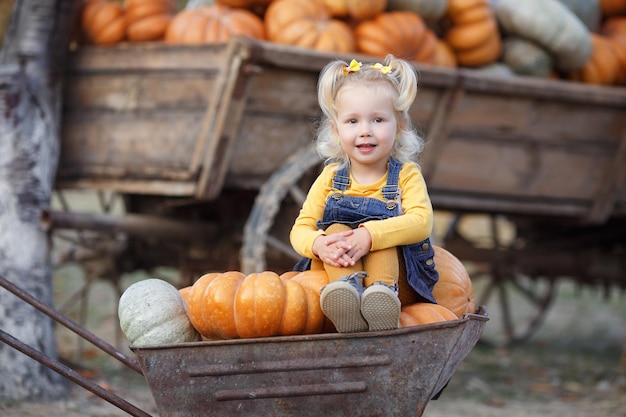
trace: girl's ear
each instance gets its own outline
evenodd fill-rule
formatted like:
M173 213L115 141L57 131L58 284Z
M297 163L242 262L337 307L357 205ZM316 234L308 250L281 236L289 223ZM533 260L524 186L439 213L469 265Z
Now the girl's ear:
M397 118L397 131L399 132L404 130L408 127L409 123L409 120L401 114L396 113L397 115L396 120Z
M337 124L335 120L330 120L329 123L330 129L333 135L337 137L339 137L337 126Z

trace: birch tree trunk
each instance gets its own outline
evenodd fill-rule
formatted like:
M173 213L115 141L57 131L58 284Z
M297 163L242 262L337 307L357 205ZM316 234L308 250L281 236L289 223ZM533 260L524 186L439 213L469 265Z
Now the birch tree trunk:
M40 211L50 205L59 152L59 133L60 129L62 74L75 6L75 0L17 0L0 52L0 274L43 302L52 305L51 269L47 236L38 228ZM32 359L0 342L0 400L48 399L61 397L68 391L65 379ZM0 287L0 328L14 337L52 358L57 357L52 321L29 305Z

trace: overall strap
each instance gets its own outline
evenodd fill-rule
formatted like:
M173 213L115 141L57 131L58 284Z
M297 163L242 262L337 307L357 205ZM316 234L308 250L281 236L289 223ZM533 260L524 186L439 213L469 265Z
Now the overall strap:
M349 170L350 164L345 164L339 168L335 173L333 177L333 183L332 188L339 191L345 191L350 184L350 175Z
M383 197L387 200L387 209L392 210L396 207L398 198L400 195L400 190L398 186L399 180L399 175L403 164L394 158L390 158L388 167L387 180L386 184L382 190Z

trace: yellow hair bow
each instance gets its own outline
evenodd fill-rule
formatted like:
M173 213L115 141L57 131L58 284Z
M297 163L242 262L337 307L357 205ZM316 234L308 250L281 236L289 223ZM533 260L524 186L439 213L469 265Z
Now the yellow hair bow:
M369 67L379 71L383 74L389 74L387 73L391 72L391 66L384 66L380 63L377 63L372 65Z
M343 75L346 76L350 73L360 71L362 64L362 63L357 61L353 58L349 65L343 68Z

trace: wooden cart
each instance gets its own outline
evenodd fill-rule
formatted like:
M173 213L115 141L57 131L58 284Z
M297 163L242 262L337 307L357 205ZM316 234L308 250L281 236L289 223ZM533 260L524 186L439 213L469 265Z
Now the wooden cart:
M202 46L122 45L111 48L81 48L73 53L67 69L61 157L56 185L60 198L70 190L80 189L124 197L123 214L110 213L111 201L103 200L103 213L82 213L65 204L63 210L46 212L41 222L60 236L75 231L90 231L88 242L92 254L114 254L115 272L171 263L185 273L188 281L208 270L239 269L246 273L265 269L288 270L296 258L286 237L308 188L322 164L311 146L320 113L315 96L318 72L334 55L244 39L234 39L227 43ZM419 66L419 93L411 112L428 144L420 160L435 209L454 214L442 244L463 260L481 265L491 278L479 303L488 303L487 298L500 293L506 343L525 338L538 326L554 295L554 281L563 276L598 287L626 287L624 258L626 223L626 89L560 81L512 77L502 78L467 69L458 70ZM463 218L476 213L490 217L494 227L486 242L463 234ZM511 317L507 291L519 292L535 310L523 328ZM503 242L497 228L505 218L514 235Z

